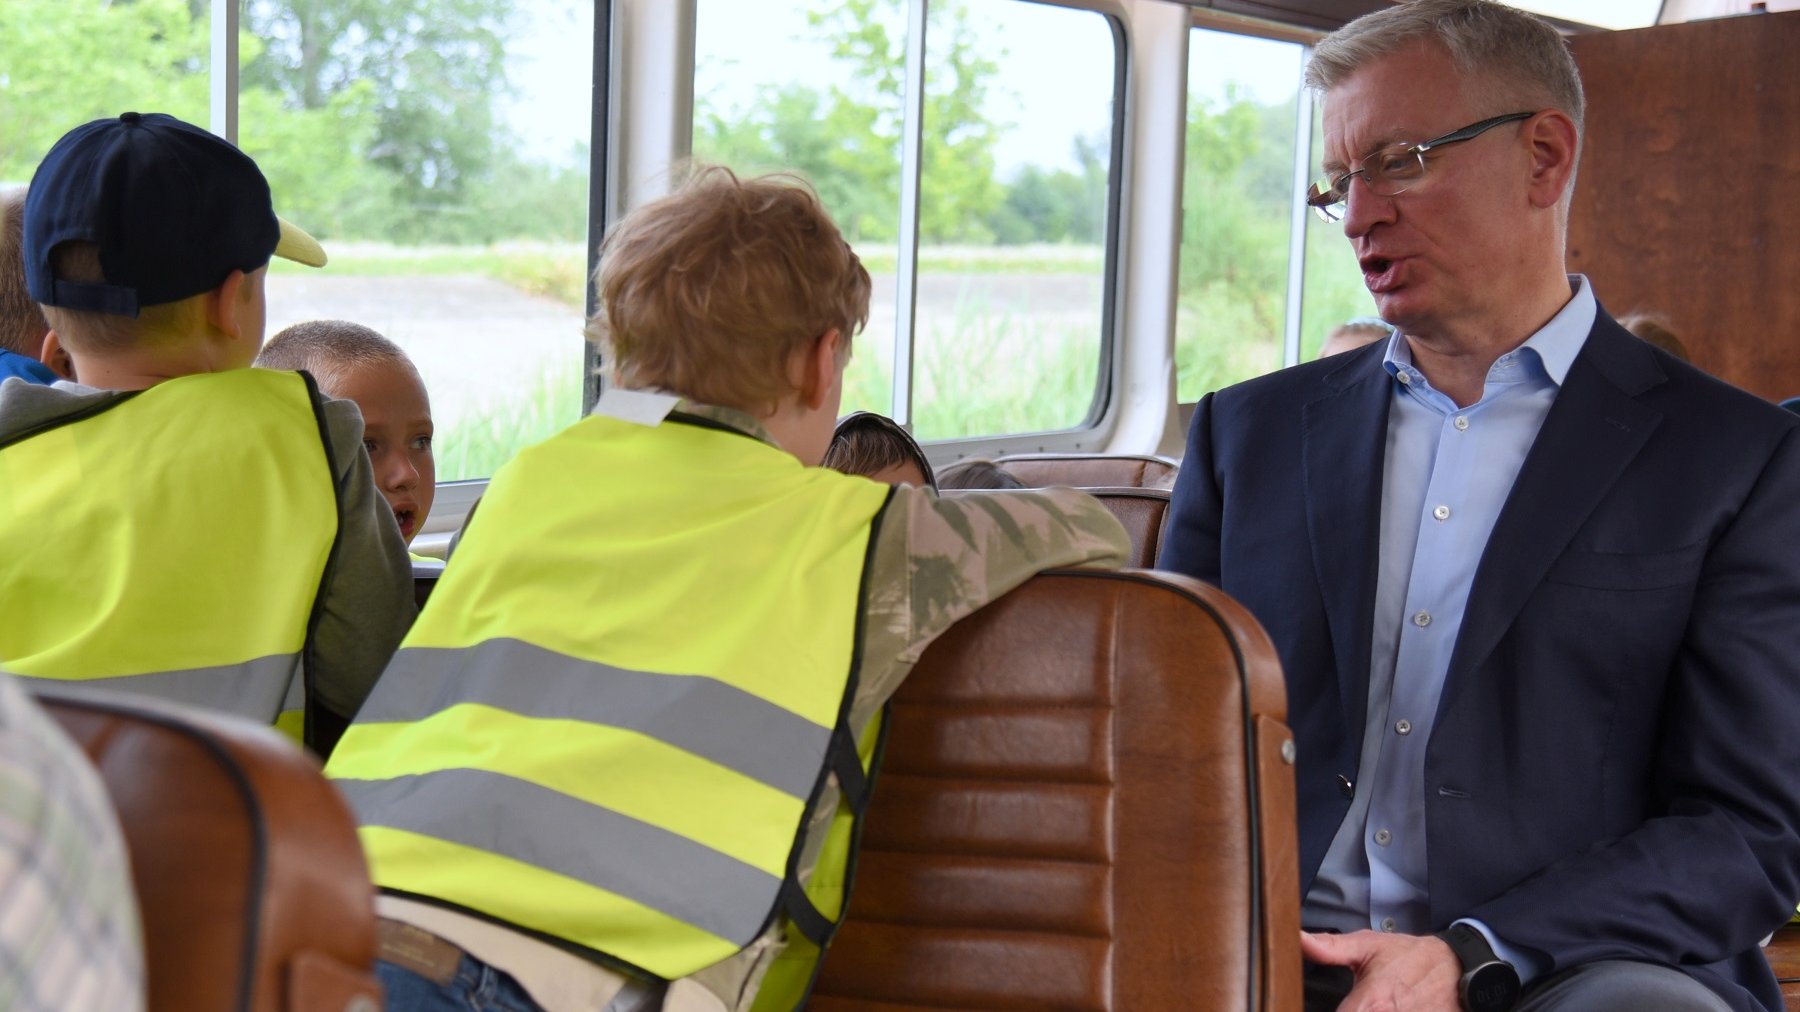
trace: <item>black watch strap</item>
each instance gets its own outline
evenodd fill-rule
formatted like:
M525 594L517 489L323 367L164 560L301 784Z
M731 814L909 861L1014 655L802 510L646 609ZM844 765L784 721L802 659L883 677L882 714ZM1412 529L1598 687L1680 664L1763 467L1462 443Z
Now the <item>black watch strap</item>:
M1459 984L1459 998L1463 1009L1473 1012L1505 1012L1517 1003L1521 990L1521 983L1515 968L1497 956L1483 934L1468 924L1456 923L1435 935L1448 945L1459 961L1463 972Z

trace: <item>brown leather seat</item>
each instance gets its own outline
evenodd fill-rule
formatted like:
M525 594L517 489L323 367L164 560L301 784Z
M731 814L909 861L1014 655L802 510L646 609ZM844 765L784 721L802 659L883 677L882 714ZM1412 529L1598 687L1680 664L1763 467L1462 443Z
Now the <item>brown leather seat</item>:
M47 694L37 698L94 761L117 809L129 851L144 929L149 1009L188 1012L247 1010L291 1012L377 1012L381 992L373 974L376 950L374 893L349 810L312 759L267 726L138 697Z
M809 1008L819 1010L926 1008L1148 1010L1300 1008L1299 905L1291 745L1278 660L1265 635L1246 611L1212 587L1167 573L1083 571L1043 574L960 624L932 646L894 699L890 736L860 854L849 917L829 953Z
M1060 485L1086 488L1121 487L1172 488L1179 469L1175 462L1157 456L1110 454L1021 454L1001 457L994 460L1030 488Z
M1118 487L1114 488L1091 488L1086 490L1102 502L1123 525L1131 539L1132 551L1125 565L1137 568L1150 568L1154 566L1166 522L1171 493L1168 489Z
M1777 930L1764 952L1766 958L1778 979L1787 1012L1800 1012L1800 926L1788 925Z

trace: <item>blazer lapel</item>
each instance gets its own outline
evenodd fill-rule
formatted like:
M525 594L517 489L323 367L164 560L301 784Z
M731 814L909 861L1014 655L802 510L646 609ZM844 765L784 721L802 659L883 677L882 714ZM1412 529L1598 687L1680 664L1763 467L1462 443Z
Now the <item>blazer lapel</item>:
M1648 348L1601 312L1523 463L1484 550L1447 673L1440 711L1448 707L1467 680L1466 673L1486 659L1550 568L1660 422L1663 413L1634 399L1665 379Z
M1378 353L1368 353L1325 377L1334 392L1303 407L1303 465L1308 534L1329 626L1343 706L1352 741L1360 741L1365 717L1379 546L1381 490L1392 382Z

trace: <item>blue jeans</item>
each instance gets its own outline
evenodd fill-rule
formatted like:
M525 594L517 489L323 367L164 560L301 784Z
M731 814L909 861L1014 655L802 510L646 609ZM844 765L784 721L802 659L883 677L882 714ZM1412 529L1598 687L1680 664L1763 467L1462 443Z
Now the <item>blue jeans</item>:
M385 1008L391 1012L545 1012L509 974L465 954L454 976L446 985L384 960L377 962L377 976L385 992Z

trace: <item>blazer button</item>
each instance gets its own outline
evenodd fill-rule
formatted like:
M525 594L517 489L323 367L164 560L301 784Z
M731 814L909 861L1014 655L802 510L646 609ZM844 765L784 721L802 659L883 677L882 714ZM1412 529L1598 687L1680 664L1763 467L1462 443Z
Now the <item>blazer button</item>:
M1354 799L1354 786L1352 781L1345 775L1339 774L1336 779L1340 792L1346 799Z

